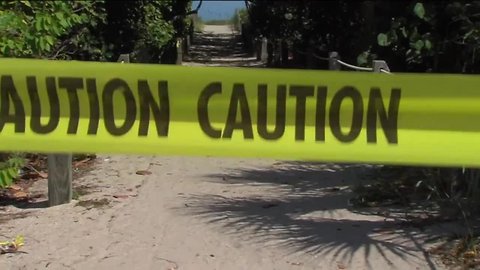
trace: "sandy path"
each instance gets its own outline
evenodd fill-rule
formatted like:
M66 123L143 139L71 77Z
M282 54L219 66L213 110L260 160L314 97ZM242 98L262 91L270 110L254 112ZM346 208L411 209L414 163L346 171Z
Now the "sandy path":
M21 208L9 206L0 211L0 235L9 238L22 233L26 237L25 254L0 255L0 269L190 269L194 270L221 269L437 269L436 263L424 255L424 243L427 239L419 230L397 227L393 221L374 214L361 213L348 207L348 199L352 196L349 185L358 182L358 174L368 171L368 167L279 162L268 160L130 156L101 156L94 170L75 182L75 186L88 187L89 194L80 197L81 204L94 200L104 200L109 205L78 205L78 201L52 208ZM135 171L148 169L152 175L136 175Z

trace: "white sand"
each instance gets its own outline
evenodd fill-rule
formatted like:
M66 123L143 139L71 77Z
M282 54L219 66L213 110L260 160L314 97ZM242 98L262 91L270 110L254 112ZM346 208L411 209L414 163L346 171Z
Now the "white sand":
M76 200L70 204L51 208L29 209L18 209L13 206L1 211L0 220L26 212L25 218L13 218L0 225L0 234L7 238L23 233L26 239L25 254L0 255L0 269L259 269L435 269L424 255L421 247L424 237L416 231L386 229L381 232L376 232L391 223L378 216L357 214L347 209L347 201L351 193L343 188L354 180L359 168L348 168L337 166L279 163L273 161L202 158L162 158L127 156L101 157L96 170L74 183L90 186L92 193L79 199L84 200L105 198L112 201L109 207L88 209L76 205ZM135 175L136 171L148 168L150 163L151 176ZM337 186L341 190L331 190ZM112 196L119 195L119 200Z

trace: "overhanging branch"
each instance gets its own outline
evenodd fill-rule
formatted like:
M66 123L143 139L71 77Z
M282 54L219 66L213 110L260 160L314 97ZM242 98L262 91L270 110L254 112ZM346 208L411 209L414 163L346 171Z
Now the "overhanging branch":
M200 0L198 5L197 6L194 10L188 12L186 15L197 14L199 10L200 9L203 2L203 0Z

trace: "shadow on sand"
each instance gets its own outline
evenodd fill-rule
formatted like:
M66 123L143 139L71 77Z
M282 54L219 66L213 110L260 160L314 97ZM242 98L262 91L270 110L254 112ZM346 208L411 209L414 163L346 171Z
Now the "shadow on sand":
M263 67L264 65L253 56L245 51L242 42L241 37L238 33L224 34L218 34L202 32L198 32L195 36L188 54L184 59L185 62L200 64L211 66L221 66L244 67Z
M427 262L431 269L436 269L423 245L446 235L446 229L434 226L423 228L402 225L401 221L395 217L387 218L376 213L364 214L369 211L355 209L349 205L349 200L353 195L350 187L363 181L358 179L358 175L367 176L372 167L353 165L339 165L292 162L294 163L278 163L266 168L233 170L229 173L221 175L208 175L207 177L232 188L236 185L246 185L275 187L276 192L265 197L227 197L216 195L195 195L186 198L189 206L186 210L188 214L195 214L208 223L218 226L223 232L235 235L245 240L282 247L293 252L305 252L320 256L328 256L335 260L341 259L345 262L352 262L354 255L363 253L368 268L372 251L380 255L389 264L393 255L407 261L414 258Z

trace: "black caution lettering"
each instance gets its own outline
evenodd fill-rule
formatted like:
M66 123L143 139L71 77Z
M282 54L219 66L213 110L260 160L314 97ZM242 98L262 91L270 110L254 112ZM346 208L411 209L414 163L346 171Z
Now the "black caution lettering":
M280 85L277 87L276 106L275 123L275 127L272 132L267 130L267 110L268 106L267 101L267 85L261 84L258 87L258 114L257 127L258 133L263 139L270 140L276 140L282 137L284 133L285 129L286 119L286 85Z
M214 129L211 124L209 119L208 112L208 103L210 99L214 94L218 94L222 93L222 86L220 82L213 82L206 86L201 93L197 103L197 109L198 121L201 128L204 133L208 136L212 138L221 138L222 130Z
M327 87L323 86L319 86L317 89L316 115L315 130L315 135L316 141L325 141L326 109L326 107Z
M229 106L229 109L226 123L224 131L222 135L223 138L232 138L233 131L236 129L242 130L243 132L244 139L253 139L253 135L252 122L248 103L245 91L244 84L234 84ZM241 120L237 121L237 116L238 108L240 111L240 119Z
M124 80L117 78L108 81L105 85L102 97L103 102L103 106L105 126L108 132L112 135L116 136L120 136L126 134L132 127L135 121L136 117L136 106L134 96L130 88ZM115 120L114 106L118 106L118 104L113 104L113 96L115 91L119 91L125 99L126 105L126 115L125 120L122 125L118 126L116 125Z
M11 75L2 75L0 80L0 132L2 131L6 123L12 123L15 125L15 129L14 129L16 133L25 133L25 112L24 107L16 89ZM10 100L12 101L13 107L13 114L10 114Z
M63 77L59 77L58 80L60 88L65 88L67 91L69 100L70 112L69 123L68 127L67 134L76 134L77 132L80 113L80 108L77 90L83 89L83 78Z
M138 80L138 87L140 103L140 113L139 136L147 136L149 127L150 117L150 110L151 110L156 123L157 131L158 136L168 136L169 120L169 105L168 86L168 82L164 81L160 81L158 84L158 89L159 105L155 100L151 92L147 80Z
M290 96L296 96L296 102L295 125L295 141L303 141L305 138L305 130L306 108L306 98L314 95L314 86L306 86L292 85L290 88Z
M32 112L30 126L33 132L40 134L46 134L52 132L58 125L60 117L60 112L59 99L57 91L56 82L54 77L47 77L45 79L48 97L50 110L48 123L42 126L41 119L41 114L42 110L39 95L36 77L32 76L27 76L27 86L28 92L32 107Z
M98 99L96 80L92 78L90 78L86 80L86 84L87 92L89 100L89 108L90 112L89 123L87 134L90 135L96 135L98 130L99 123L100 117L100 112L99 97Z
M363 118L363 103L362 98L360 92L356 88L349 86L345 86L340 90L336 93L332 100L329 115L329 119L331 130L334 136L341 142L351 142L355 140L359 135L361 131ZM353 102L353 112L351 126L349 132L344 135L341 130L340 119L340 111L342 102L346 98L350 98Z
M391 90L390 101L387 113L384 105L382 99L381 92L379 88L372 88L370 92L368 108L367 113L367 143L377 143L377 115L379 116L379 120L387 140L389 144L394 144L398 143L398 126L397 128L398 118L399 106L401 95L401 90L395 88Z

